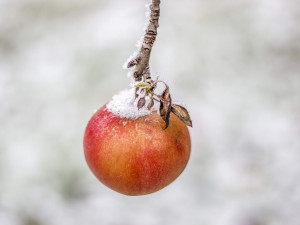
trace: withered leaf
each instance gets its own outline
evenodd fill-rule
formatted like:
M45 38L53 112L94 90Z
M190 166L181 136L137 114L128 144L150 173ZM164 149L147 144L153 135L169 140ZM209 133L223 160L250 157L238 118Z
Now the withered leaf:
M138 96L139 87L136 87L135 90L135 99L137 99L139 95Z
M161 118L165 121L165 128L163 129L166 129L169 125L170 112L169 108L171 108L170 106L172 105L166 102L160 101L160 114Z
M171 107L171 111L182 121L187 125L191 127L192 127L192 122L188 112L184 107L176 104L172 104Z
M154 100L153 97L147 107L149 111L150 110L151 110L154 105Z
M171 104L171 98L169 90L169 89L168 85L162 94L162 97L165 102L170 102Z
M143 88L140 90L140 94L144 94L146 90Z
M138 104L138 110L145 106L146 101L145 98L146 97L143 97L139 99Z
M170 115L171 111L171 97L169 92L169 88L167 86L163 93L161 97L160 104L160 115L165 122L165 127L164 129L168 128L169 124Z

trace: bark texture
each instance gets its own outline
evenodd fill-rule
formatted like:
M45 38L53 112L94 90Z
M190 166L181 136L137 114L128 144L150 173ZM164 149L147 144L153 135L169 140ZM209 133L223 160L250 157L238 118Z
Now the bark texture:
M159 26L159 22L158 24L160 13L160 0L153 0L151 5L150 6L151 13L150 14L150 19L148 27L147 27L143 42L140 50L137 56L134 61L134 63L136 66L133 74L136 81L141 81L142 79L145 81L152 78L151 77L149 63L151 51L157 35L157 29Z

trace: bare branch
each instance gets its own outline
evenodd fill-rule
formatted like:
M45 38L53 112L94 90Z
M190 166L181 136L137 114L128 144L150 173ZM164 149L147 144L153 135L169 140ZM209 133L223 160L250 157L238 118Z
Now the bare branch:
M160 11L160 0L152 0L152 4L150 6L151 13L150 14L150 19L148 27L147 27L143 42L140 50L135 60L134 61L136 65L133 75L134 75L136 81L141 81L143 77L145 81L152 78L151 77L149 65L150 56L153 45L156 39L157 33L157 29L159 26L158 19L159 21Z
M147 106L148 110L152 110L154 106L154 101L159 102L160 105L159 110L160 117L165 121L165 129L167 129L169 125L170 119L170 113L172 112L182 121L188 126L192 126L192 122L189 115L188 111L183 107L179 105L173 104L167 83L161 80L160 81L157 75L156 80L152 80L150 71L149 62L152 49L154 43L156 39L157 34L157 30L159 26L158 22L160 14L160 0L152 0L152 4L150 6L150 21L145 33L142 45L136 57L128 62L127 66L128 68L135 67L133 75L137 83L135 86L135 99L139 98L137 107L140 109L146 106L146 96L150 98L150 102L147 102ZM163 83L165 85L165 89L161 95L156 94L154 91L159 83Z

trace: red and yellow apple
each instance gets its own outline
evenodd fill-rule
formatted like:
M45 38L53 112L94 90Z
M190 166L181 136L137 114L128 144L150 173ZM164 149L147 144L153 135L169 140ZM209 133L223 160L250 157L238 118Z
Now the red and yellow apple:
M84 137L84 152L87 163L94 175L104 184L110 188L120 193L127 195L142 195L155 192L165 187L177 178L182 172L186 166L189 159L191 146L190 136L187 126L171 112L170 118L169 127L164 129L165 123L159 115L155 112L145 116L135 119L121 118L108 110L104 105L92 117L87 125Z

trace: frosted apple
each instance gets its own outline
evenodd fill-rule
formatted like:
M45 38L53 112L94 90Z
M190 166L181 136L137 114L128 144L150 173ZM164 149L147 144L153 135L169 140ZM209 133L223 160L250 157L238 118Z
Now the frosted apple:
M124 67L131 68L128 74L134 79L130 90L126 90L117 95L107 104L94 113L87 126L84 137L84 151L86 160L90 168L97 178L105 185L118 192L128 195L142 195L152 193L163 188L172 182L182 173L188 162L191 149L191 144L189 132L187 126L192 126L192 122L186 108L177 104L173 104L170 92L169 87L165 81L160 80L158 75L154 81L151 75L149 62L151 51L157 35L158 22L160 14L160 0L152 0L151 4L147 6L147 15L149 22L145 30L145 34L142 42L139 42L139 51L134 53L125 64ZM164 84L164 90L160 95L155 91L159 84Z
M189 132L185 123L172 113L170 113L168 128L165 130L165 122L157 112L144 109L139 110L126 99L126 94L123 93L123 98L115 98L112 104L105 105L94 113L87 126L84 137L84 152L87 163L94 175L104 184L115 191L128 195L142 195L155 192L163 188L172 182L182 173L188 162L190 154L191 144ZM122 107L115 107L114 104L119 105L125 102Z

